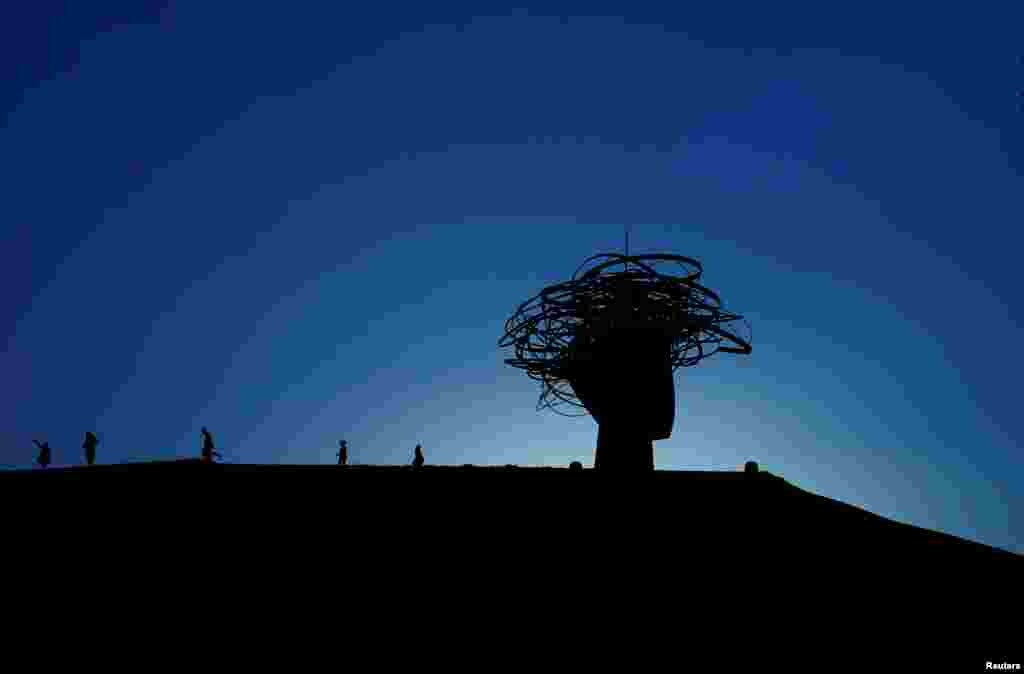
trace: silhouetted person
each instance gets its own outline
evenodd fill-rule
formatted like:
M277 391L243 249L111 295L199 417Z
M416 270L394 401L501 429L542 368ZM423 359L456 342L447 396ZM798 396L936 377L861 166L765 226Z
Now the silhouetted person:
M745 465L745 474L750 475L756 475L759 470L758 464L753 461L748 461Z
M581 462L577 461L572 461L569 466L570 471L582 471L583 467Z
M413 467L419 468L423 466L425 460L422 452L422 448L419 443L415 448L415 454L413 462Z
M48 442L41 443L37 440L32 440L40 450L37 460L38 465L45 469L51 462L51 449Z
M347 465L348 457L347 441L343 440L339 442L340 444L339 452L337 453L338 459L338 465Z
M202 427L201 432L203 439L202 453L201 455L203 461L209 463L213 461L213 457L221 458L221 454L215 451L215 446L212 436L206 427Z
M98 438L93 432L89 431L85 433L85 439L83 445L87 465L94 465L96 456L96 448L98 444Z

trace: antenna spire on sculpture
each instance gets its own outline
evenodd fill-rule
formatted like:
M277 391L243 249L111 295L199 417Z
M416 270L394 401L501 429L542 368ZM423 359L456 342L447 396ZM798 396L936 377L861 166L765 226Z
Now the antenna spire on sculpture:
M696 259L670 254L623 255L605 252L586 259L569 281L547 287L519 307L507 323L499 347L515 347L515 357L504 360L543 384L537 409L548 408L565 415L559 407L583 407L599 424L594 468L619 471L654 470L653 441L670 437L675 415L674 369L692 366L717 352L751 354L751 342L730 329L735 322L747 323L741 316L723 311L719 295L699 283L704 268ZM673 276L657 269L671 264L684 272Z

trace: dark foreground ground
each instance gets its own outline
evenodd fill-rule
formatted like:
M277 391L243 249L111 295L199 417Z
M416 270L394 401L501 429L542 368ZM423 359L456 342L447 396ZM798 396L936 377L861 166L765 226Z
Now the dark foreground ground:
M429 613L464 593L488 598L487 616L524 601L528 623L548 636L590 619L618 630L654 619L682 640L682 622L724 620L720 629L740 640L752 631L783 630L793 639L807 639L806 629L834 629L832 636L851 646L846 658L889 642L901 655L922 661L958 657L975 664L949 671L985 671L984 662L1021 656L1024 639L1024 556L897 522L803 490L770 473L660 471L626 478L560 468L205 465L183 461L0 473L0 499L7 517L4 536L9 550L29 548L67 562L72 577L81 557L162 579L183 572L207 579L252 578L254 591L265 592L270 582L318 584L325 596L340 592L346 600L387 587L406 593L430 588Z

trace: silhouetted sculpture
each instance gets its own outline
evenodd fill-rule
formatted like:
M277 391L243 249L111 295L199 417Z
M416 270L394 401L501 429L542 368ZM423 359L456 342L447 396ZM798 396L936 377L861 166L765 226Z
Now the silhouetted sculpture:
M578 471L582 471L583 469L582 463L578 461L572 461L569 466L570 471L576 472Z
M415 451L413 462L413 467L419 468L423 466L425 461L422 451L422 448L420 444L417 444L414 451Z
M673 372L676 367L693 365L716 352L750 354L750 342L728 330L726 325L743 317L722 311L718 295L698 283L703 270L700 262L683 256L664 254L638 255L600 254L587 259L568 282L550 286L520 306L506 324L506 332L498 346L514 346L516 357L504 361L543 383L538 408L548 407L554 410L562 403L585 408L599 425L594 469L625 471L654 470L653 441L670 437L674 422L675 406ZM653 268L660 263L675 263L683 268L685 276L662 275ZM582 270L592 261L601 261L582 274ZM621 263L622 271L609 271Z
M87 465L94 465L96 457L96 449L98 442L97 436L92 431L87 431L85 434L85 439L83 443L83 448L85 451L85 456Z
M213 461L213 457L222 458L220 453L216 451L212 435L205 426L201 430L203 441L202 451L201 455L203 462L210 463Z
M34 444L40 449L37 459L38 465L45 469L51 462L51 449L48 442L41 443L37 440L33 440Z
M338 465L347 465L348 457L347 441L343 440L339 442L340 444L339 452L337 453L338 459Z

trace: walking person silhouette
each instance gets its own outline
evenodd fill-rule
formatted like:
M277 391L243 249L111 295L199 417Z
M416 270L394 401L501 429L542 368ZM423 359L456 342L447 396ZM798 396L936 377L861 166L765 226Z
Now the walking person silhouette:
M85 456L87 465L94 465L96 456L96 448L98 444L98 437L92 432L88 430L85 434L85 439L82 446L85 451Z
M338 465L347 465L348 457L348 452L347 443L345 440L341 440L339 446L339 452L337 453L338 459Z
M37 457L37 461L38 465L45 469L51 462L51 449L48 442L41 443L37 440L33 440L34 444L39 447L40 451Z
M413 467L419 468L423 466L425 461L422 451L422 448L420 444L417 444L415 448L415 454L413 462Z
M222 458L222 456L219 452L215 451L215 447L212 435L211 434L206 427L202 427L201 432L203 440L202 453L201 451L202 462L209 463L213 462L213 457Z

